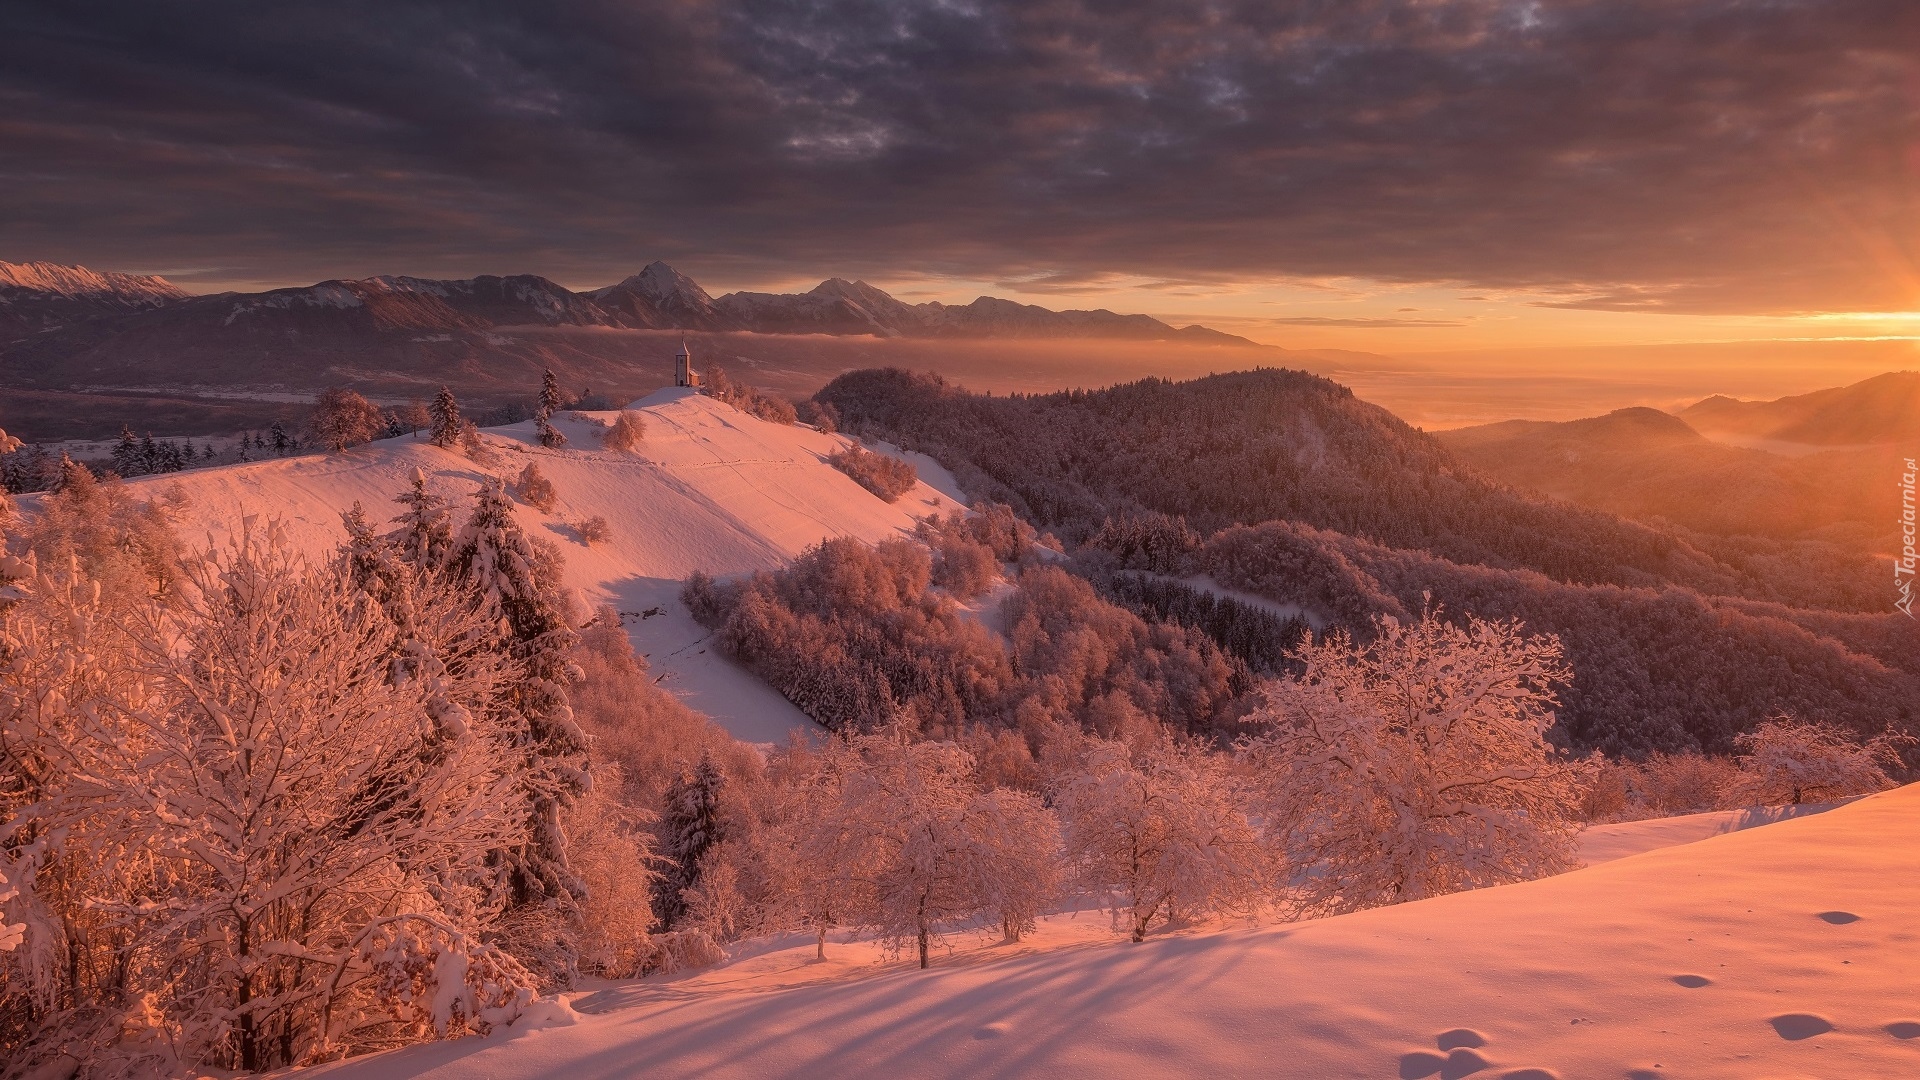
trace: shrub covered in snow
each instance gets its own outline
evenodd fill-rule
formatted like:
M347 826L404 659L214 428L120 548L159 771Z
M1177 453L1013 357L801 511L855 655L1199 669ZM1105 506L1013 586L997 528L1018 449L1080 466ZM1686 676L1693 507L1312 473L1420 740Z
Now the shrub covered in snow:
M857 445L852 445L845 450L828 457L829 463L853 479L875 495L888 502L894 502L913 488L918 481L917 471L911 464L889 456L875 453Z
M552 513L558 506L557 489L538 467L538 463L530 461L521 471L515 485L516 492L523 501L545 513Z
M645 424L640 414L629 410L621 410L612 424L602 435L602 445L605 449L622 452L635 452L642 446L645 436Z

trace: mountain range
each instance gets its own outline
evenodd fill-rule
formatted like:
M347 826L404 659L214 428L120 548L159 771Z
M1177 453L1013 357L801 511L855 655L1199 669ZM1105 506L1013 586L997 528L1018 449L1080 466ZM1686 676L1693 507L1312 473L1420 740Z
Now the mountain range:
M1909 444L1920 437L1920 371L1899 371L1880 375L1855 384L1767 401L1744 401L1716 394L1682 410L1677 414L1698 431L1721 436L1826 447L1900 442Z
M1675 415L1644 407L1623 409L1601 416L1565 422L1515 420L1436 433L1438 439L1459 461L1502 482L1626 517L1723 536L1826 541L1857 551L1884 551L1893 544L1896 516L1891 479L1899 474L1899 444L1887 441L1899 424L1878 423L1879 407L1829 413L1830 430L1849 432L1843 446L1801 445L1806 452L1782 453L1713 441L1681 417L1711 415L1729 398L1713 398ZM1881 402L1870 384L1898 388L1891 375L1818 394L1828 401ZM1733 403L1764 416L1776 402Z
M260 331L305 333L346 331L455 333L524 326L608 327L634 329L938 338L1095 338L1254 344L1199 325L1176 328L1146 315L1123 315L1102 309L1057 311L983 295L967 305L908 304L865 282L830 278L804 294L733 292L714 298L696 281L661 261L617 284L579 293L537 275L484 276L453 280L392 276L332 281L262 292L191 296L164 280L44 263L0 264L0 338L20 339L105 320L111 332L162 325L207 333Z

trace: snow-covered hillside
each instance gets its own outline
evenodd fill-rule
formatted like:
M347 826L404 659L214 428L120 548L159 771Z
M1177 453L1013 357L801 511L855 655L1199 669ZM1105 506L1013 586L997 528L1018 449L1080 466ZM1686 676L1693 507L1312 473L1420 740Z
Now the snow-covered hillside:
M313 553L329 551L344 538L338 514L358 500L377 521L399 512L391 502L419 467L439 494L463 503L486 474L514 478L534 461L558 491L559 505L552 515L523 504L515 509L526 531L558 542L566 557L568 582L590 604L610 603L626 614L630 633L664 685L750 743L782 741L789 729L813 725L778 694L705 648L705 633L676 600L683 580L696 569L723 576L776 567L822 539L843 534L872 542L913 529L915 519L960 505L925 481L894 504L883 502L824 461L848 439L798 426L770 424L691 391L667 389L635 404L648 426L645 445L634 455L600 450L595 426L561 416L555 421L571 442L557 451L538 446L531 421L483 432L497 459L486 465L412 437L385 440L340 454L303 456L145 478L131 482L148 491L178 486L190 503L191 543L223 543L245 518L277 518L298 547ZM607 519L613 539L588 547L574 526L595 515ZM929 477L951 490L950 478Z
M1007 947L966 940L928 972L877 962L857 947L831 946L827 964L812 966L810 943L679 981L634 983L584 995L511 1033L408 1049L324 1069L327 1080L484 1077L494 1080L653 1078L883 1077L893 1080L998 1077L1499 1077L1503 1080L1920 1076L1920 1013L1913 942L1920 936L1920 861L1910 843L1920 816L1920 785L1867 798L1834 811L1635 856L1547 880L1454 895L1309 923L1175 935L1132 946L1101 933L1102 916L1050 920L1035 944Z

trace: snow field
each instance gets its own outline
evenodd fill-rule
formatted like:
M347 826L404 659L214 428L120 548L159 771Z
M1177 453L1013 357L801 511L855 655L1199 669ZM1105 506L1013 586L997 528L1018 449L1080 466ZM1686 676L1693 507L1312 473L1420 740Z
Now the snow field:
M1166 935L1135 946L1114 938L1100 913L1048 918L1032 941L1008 948L964 936L925 973L864 946L830 944L826 964L811 964L812 942L797 940L690 978L621 984L570 999L579 1021L567 1027L416 1047L324 1068L328 1080L487 1077L493 1080L822 1077L953 1078L1342 1077L1633 1078L1895 1077L1920 1075L1920 959L1920 859L1909 844L1920 809L1920 786L1868 797L1830 812L1629 857L1542 881L1464 893L1313 922Z

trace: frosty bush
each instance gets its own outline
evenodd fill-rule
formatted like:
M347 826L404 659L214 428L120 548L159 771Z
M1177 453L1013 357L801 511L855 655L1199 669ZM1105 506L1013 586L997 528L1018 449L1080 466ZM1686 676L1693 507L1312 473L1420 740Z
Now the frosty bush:
M1562 872L1576 864L1574 841L1583 789L1578 765L1562 760L1546 740L1556 702L1552 686L1569 678L1556 639L1524 636L1518 624L1468 618L1459 626L1430 611L1410 625L1383 618L1371 643L1358 647L1340 634L1299 649L1304 674L1265 684L1265 704L1250 718L1268 730L1244 742L1244 753L1265 786L1264 817L1301 873L1295 884L1306 911L1341 912Z
M515 485L516 492L522 500L545 513L551 513L557 508L558 502L557 490L551 481L547 479L539 468L537 462L529 462L520 473Z
M913 488L918 481L917 472L911 464L889 456L871 452L856 444L828 457L828 462L874 494L889 503L894 502Z
M610 540L613 534L611 527L603 516L596 515L577 523L576 529L585 545L590 546Z
M611 426L602 434L602 446L606 449L621 452L634 452L639 450L645 440L645 423L640 414L627 410L621 410Z
M1741 753L1738 772L1728 791L1738 805L1797 805L1803 802L1823 802L1880 791L1892 786L1885 769L1899 767L1898 744L1911 741L1885 734L1863 744L1850 733L1835 726L1781 715L1734 739Z

